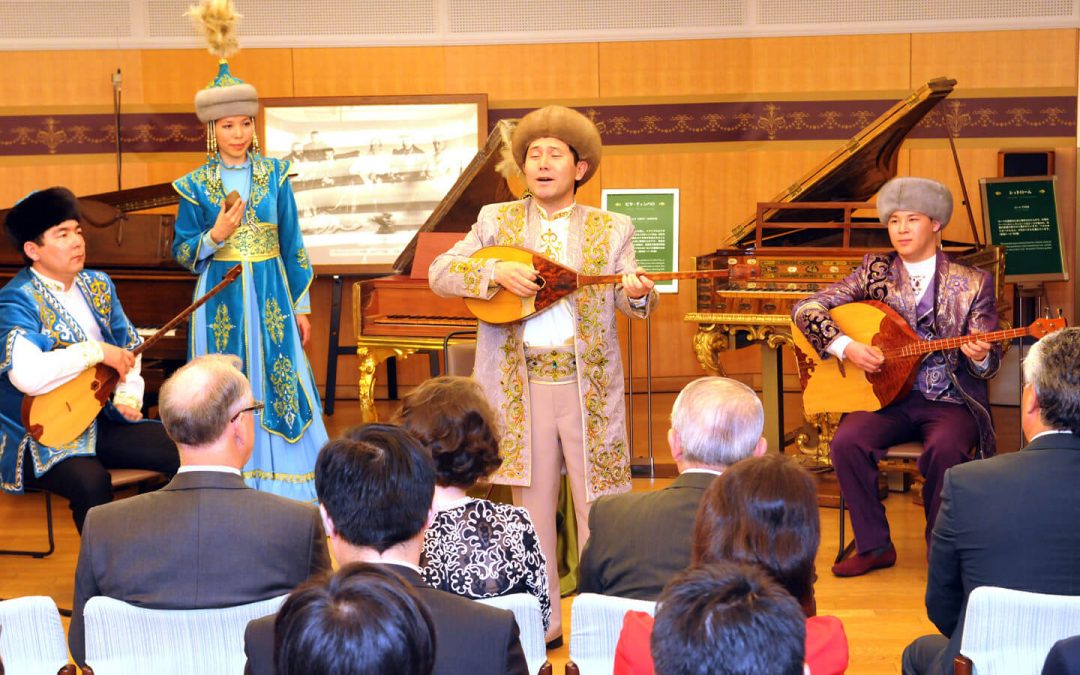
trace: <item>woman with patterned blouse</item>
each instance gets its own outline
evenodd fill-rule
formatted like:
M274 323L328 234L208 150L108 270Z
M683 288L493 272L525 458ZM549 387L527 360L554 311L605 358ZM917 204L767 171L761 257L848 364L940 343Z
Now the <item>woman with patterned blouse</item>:
M404 398L399 418L403 426L423 442L432 454L436 466L435 517L425 536L421 566L424 579L435 588L469 598L484 598L519 593L530 593L539 600L545 628L549 628L551 611L543 553L528 513L524 508L468 497L467 491L498 468L501 462L493 413L478 384L467 377L438 377L425 382Z
M224 58L231 52L208 32L212 52L222 56L216 78L195 96L196 115L207 127L207 162L172 183L180 197L172 253L177 262L197 275L196 298L220 281L227 270L240 262L243 276L193 313L189 335L189 358L208 353L226 353L240 356L255 397L263 402L252 456L242 474L251 487L303 501L315 501L313 465L319 449L327 440L318 393L303 347L310 337L309 290L314 275L301 236L296 204L288 178L290 162L261 156L253 120L259 106L255 88L232 75ZM191 12L204 23L219 27L235 19L233 14L209 20L201 18L215 11L231 12L231 4L206 0Z

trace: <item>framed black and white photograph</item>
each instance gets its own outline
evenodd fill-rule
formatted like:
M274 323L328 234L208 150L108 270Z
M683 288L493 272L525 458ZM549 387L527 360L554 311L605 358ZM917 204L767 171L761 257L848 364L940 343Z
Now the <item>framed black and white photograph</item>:
M260 135L265 155L292 161L291 180L306 248L314 267L357 271L386 269L392 264L469 163L487 135L487 96L471 95L262 99L263 130Z

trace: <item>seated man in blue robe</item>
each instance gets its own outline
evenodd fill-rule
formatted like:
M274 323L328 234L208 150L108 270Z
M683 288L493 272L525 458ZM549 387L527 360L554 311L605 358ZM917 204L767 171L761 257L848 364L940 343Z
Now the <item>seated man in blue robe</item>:
M105 273L84 269L86 249L79 221L78 202L67 188L56 187L34 192L14 205L6 217L5 228L28 265L0 290L0 486L6 492L21 493L27 486L54 492L68 499L76 526L80 533L88 509L113 500L109 468L142 468L173 475L180 464L177 450L159 422L144 420L141 412L144 383L140 375L140 359L130 352L142 342L123 311L112 281ZM74 440L56 448L37 443L24 427L21 414L23 397L44 395L100 363L117 370L121 378L112 400L106 403L101 413Z

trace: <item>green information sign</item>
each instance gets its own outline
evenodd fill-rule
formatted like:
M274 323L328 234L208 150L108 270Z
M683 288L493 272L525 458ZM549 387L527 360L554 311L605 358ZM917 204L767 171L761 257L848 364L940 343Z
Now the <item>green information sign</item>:
M1056 201L1056 176L1040 177L986 178L980 180L983 202L984 221L989 225L991 242L1005 249L1005 277L1007 282L1067 280L1068 276L1063 253L1064 249Z
M678 256L679 189L613 189L602 191L603 209L627 215L633 220L635 231L633 243L638 264L648 272L677 271ZM678 293L678 280L656 281L656 288L659 293Z

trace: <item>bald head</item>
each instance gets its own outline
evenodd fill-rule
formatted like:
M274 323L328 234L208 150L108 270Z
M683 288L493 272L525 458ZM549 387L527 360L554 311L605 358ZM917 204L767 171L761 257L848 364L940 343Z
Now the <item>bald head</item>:
M250 396L250 384L241 370L242 361L234 355L212 354L198 357L179 369L162 386L159 396L159 412L167 433L177 444L196 447L210 444L222 436L236 411Z

